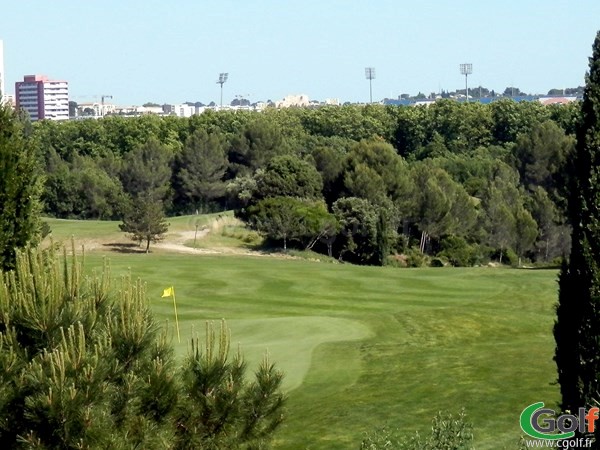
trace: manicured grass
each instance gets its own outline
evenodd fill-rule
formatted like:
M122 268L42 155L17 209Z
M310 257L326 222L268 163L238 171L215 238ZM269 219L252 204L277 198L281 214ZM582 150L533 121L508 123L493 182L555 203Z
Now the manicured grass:
M51 226L52 236L58 239L70 239L72 235L76 238L94 238L101 237L105 238L117 235L123 235L119 228L120 221L82 220L76 220L49 218L43 218L43 221L47 222ZM204 226L208 226L213 223L216 219L223 218L233 219L233 211L225 211L227 212L199 215L194 215L170 217L165 220L169 223L169 232L190 231L194 231L196 224L200 229Z
M72 237L76 240L97 238L99 235L106 239L119 237L123 235L118 226L120 222L114 221L107 221L91 220L87 221L49 218L42 219L49 224L51 229L50 237L56 242L68 241Z
M532 402L543 401L552 408L558 399L553 352L552 330L556 292L556 271L488 268L456 269L399 269L352 266L267 257L205 256L159 253L146 255L110 254L114 274L128 272L147 281L149 298L159 319L173 321L172 301L159 298L165 286L175 285L183 341L177 348L179 355L185 352L193 329L202 334L205 320L228 320L234 344L238 342L253 368L266 350L286 375L285 388L289 391L288 419L276 437L276 448L346 449L359 447L363 431L385 424L412 433L414 429L427 434L431 419L437 410L456 412L464 405L474 425L476 449L515 448L521 432L518 423L520 411ZM87 254L87 267L101 265L100 253Z

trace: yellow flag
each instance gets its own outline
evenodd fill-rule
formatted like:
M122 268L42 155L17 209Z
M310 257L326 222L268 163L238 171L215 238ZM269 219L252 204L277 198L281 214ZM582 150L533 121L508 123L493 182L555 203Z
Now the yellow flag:
M161 297L163 298L165 297L169 297L173 296L174 292L174 289L172 285L171 287L164 289L163 293Z

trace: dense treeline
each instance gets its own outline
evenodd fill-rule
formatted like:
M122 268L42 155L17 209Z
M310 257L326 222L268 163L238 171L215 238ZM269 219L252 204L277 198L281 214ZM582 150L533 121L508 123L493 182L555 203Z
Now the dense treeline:
M355 263L419 265L426 254L455 265L477 264L492 259L513 263L523 258L547 262L564 254L569 247L565 210L567 164L574 145L574 132L579 116L579 104L545 106L532 102L497 101L488 105L441 100L429 107L393 107L377 105L274 110L258 113L235 111L210 112L188 118L146 116L137 118L108 117L98 120L35 123L34 132L47 173L43 198L47 214L65 218L123 219L140 209L163 210L172 215L234 208L248 223L278 245L309 248Z

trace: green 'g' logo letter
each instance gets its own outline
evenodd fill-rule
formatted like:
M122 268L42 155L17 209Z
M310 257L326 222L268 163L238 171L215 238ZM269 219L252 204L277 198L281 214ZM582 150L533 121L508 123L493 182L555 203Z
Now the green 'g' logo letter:
M541 426L538 422L539 417L544 414L554 414L553 410L544 408L544 402L539 402L530 405L524 409L520 416L520 424L521 428L525 433L534 438L552 440L567 439L572 437L576 434L572 431L557 434L553 434L556 430L556 419L543 419L542 421L546 426Z

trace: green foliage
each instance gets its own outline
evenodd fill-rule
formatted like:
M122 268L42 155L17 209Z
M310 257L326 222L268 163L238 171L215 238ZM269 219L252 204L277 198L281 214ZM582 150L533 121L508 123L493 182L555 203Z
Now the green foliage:
M499 263L504 264L510 266L517 267L520 262L520 258L515 251L510 248L506 248L502 249L497 249L492 251L490 255L492 259L499 261Z
M328 213L324 202L290 197L272 197L261 200L255 205L248 208L249 224L270 239L283 241L283 250L287 250L288 241L304 242L306 248L311 249L318 240L333 237L337 230L337 224L334 217Z
M181 210L188 212L193 212L202 208L210 201L225 194L225 184L223 180L227 166L225 142L221 135L215 133L209 134L203 130L198 130L188 138L181 152L177 157L175 173L176 182L175 187L180 196Z
M492 147L481 147L469 155L463 155L448 153L441 157L432 158L427 160L427 163L443 169L451 176L453 180L462 185L469 195L478 198L482 198L490 180L502 173L512 170L511 166L504 161L510 159L510 150L503 147L492 146Z
M36 148L33 139L27 135L25 124L8 106L0 103L0 270L13 268L15 261L15 253L18 248L23 248L36 242L39 236L40 226L39 214L41 210L40 197L43 179L40 175L40 169L37 162Z
M120 181L114 174L110 174L101 167L101 160L98 162L87 156L83 157L75 155L71 163L62 160L57 153L52 150L47 156L47 174L44 192L42 199L44 203L46 210L56 217L67 218L102 219L115 219L121 216L127 200Z
M535 244L536 259L540 261L547 262L568 253L570 246L570 234L567 225L561 222L561 216L555 203L551 200L549 195L542 187L538 186L533 191L528 197L526 205L532 216L538 226L538 238Z
M81 265L72 256L70 264L67 257L37 250L19 255L15 271L3 274L0 286L0 356L2 391L0 398L0 440L11 448L75 448L79 445L106 447L129 445L157 448L169 439L169 429L160 430L160 420L175 406L176 394L173 376L172 352L160 335L146 303L143 285L124 278L120 291L113 290L107 266L99 276L83 277Z
M156 140L152 139L146 142L125 156L120 176L125 192L133 197L144 195L151 195L153 198L161 200L166 197L169 189L169 182L171 175L171 162L172 154L168 148Z
M390 110L395 119L395 128L394 132L393 143L399 154L406 158L412 158L426 144L427 130L427 120L428 108L417 108L406 106L401 106Z
M390 245L390 238L389 221L384 211L380 210L378 215L376 227L377 239L377 249L376 260L378 264L383 266L386 262L391 250Z
M412 201L412 212L411 216L421 231L432 237L437 238L447 234L467 235L475 224L477 215L475 205L464 190L462 186L454 182L445 170L421 163L413 166L412 177L415 186Z
M446 265L443 259L441 258L435 257L437 258L432 258L430 262L430 267L443 267Z
M122 231L130 234L130 238L138 243L146 242L146 253L149 252L150 243L162 240L170 225L166 221L163 206L161 202L153 198L152 194L148 193L136 197L132 201L127 209L123 218L123 223L118 226Z
M504 99L490 103L490 107L493 121L493 127L492 132L495 143L502 144L515 141L520 134L527 133L537 124L541 123L548 119L550 115L548 109L538 102L516 102L511 99Z
M332 146L318 146L310 153L315 163L315 167L321 175L323 182L323 195L328 204L333 203L338 196L342 188L342 177L344 169L345 159L345 149Z
M382 198L387 197L394 201L402 199L411 191L408 167L405 162L394 150L392 146L384 142L374 140L372 141L362 141L351 148L348 154L346 171L344 179L344 183L349 196L363 198L380 205Z
M447 259L450 264L455 267L466 267L471 266L478 262L478 254L477 249L473 246L468 244L463 237L450 235L443 237L440 241L440 247L441 249L437 256Z
M428 257L418 250L413 248L409 248L405 253L406 267L416 268L425 266L427 262Z
M321 107L317 109L304 111L301 118L302 124L308 133L325 137L338 136L345 137L357 141L378 137L390 139L393 120L388 109L379 105L368 105L364 106L352 105L338 107L334 106Z
M282 410L285 398L280 391L283 374L275 368L266 355L255 375L256 380L248 384L244 378L246 366L239 351L230 359L228 331L222 322L218 340L212 326L207 323L206 338L204 349L196 338L192 343L192 349L185 361L182 373L183 388L187 395L180 401L176 415L177 428L174 448L183 449L263 448L283 420Z
M521 205L519 205L515 211L515 242L514 251L519 257L519 261L525 254L527 252L532 249L534 243L538 235L538 227L530 212Z
M401 437L399 430L395 430L385 427L366 433L360 446L361 450L469 450L473 449L473 426L467 419L464 409L457 415L439 412L432 418L431 434L424 439L417 433L410 437Z
M600 32L597 32L593 46L582 106L582 119L578 128L576 150L570 175L571 180L569 203L569 216L572 228L571 253L568 261L563 265L559 280L559 294L554 334L556 342L555 358L562 398L560 405L563 410L575 411L580 407L588 407L592 405L600 389L598 374L600 370L600 307L598 294L600 287L600 273L598 265L600 258L600 218L599 214L600 206L600 103ZM596 446L600 441L597 430Z
M264 168L271 159L276 156L288 153L289 147L280 128L263 116L260 116L247 123L243 130L233 135L230 141L230 148L228 154L228 159L230 163L230 171L232 176L239 175L247 175L252 174L257 168Z
M537 186L543 187L551 196L555 203L564 207L564 198L567 194L566 187L568 183L566 177L567 162L572 156L574 145L574 138L565 135L564 131L558 127L555 122L548 121L535 125L530 132L519 135L514 150L522 183L530 190Z
M183 367L179 369L174 365L173 350L150 311L143 284L126 277L115 287L107 265L98 273L86 277L75 255L61 257L50 249L19 253L14 271L0 274L0 441L8 448L112 448L177 449L200 448L264 448L283 419L284 396L281 392L282 374L266 358L253 377L246 376L246 366L239 353L229 360L229 331L222 325L217 345L212 325L208 324L204 350L196 339Z
M445 98L425 108L376 105L308 108L270 109L259 114L247 111L211 111L189 118L165 117L109 117L93 120L34 124L33 131L46 165L47 178L43 196L47 215L64 218L93 218L110 219L122 216L127 195L133 198L151 190L169 214L236 208L238 217L247 219L245 208L264 198L284 196L325 200L330 210L336 201L345 197L363 198L378 208L388 209L392 252L401 253L407 240L421 237L421 250L435 253L441 235L467 236L469 242L501 248L512 248L522 257L548 261L565 250L559 236L564 236L569 164L576 124L581 120L577 104L545 106L538 102L521 102L505 99L486 104L457 102ZM545 216L524 199L541 186L554 204L556 216L552 227L537 222ZM488 186L495 180L501 191L517 189L520 199L505 211L500 203L510 206L508 193L495 202ZM531 243L535 225L546 232ZM394 238L401 225L403 242ZM526 231L520 239L518 228ZM314 249L324 251L324 245Z
M337 248L340 260L344 259L348 261L363 264L373 264L377 262L377 229L378 211L376 207L367 200L353 197L339 199L332 206L333 213L339 224L340 232L335 243L335 247Z
M532 250L538 234L538 227L529 210L525 209L526 199L518 187L518 175L509 169L498 174L489 184L482 200L482 205L484 213L481 218L483 227L487 234L486 243L498 250L500 264L507 249L517 253L518 258L522 258L528 251Z
M435 102L428 110L430 123L429 130L432 136L436 133L443 138L443 143L452 153L460 153L472 151L481 146L488 146L492 140L491 130L493 125L492 115L489 108L479 103L458 103L452 100L445 99Z
M311 199L319 199L322 195L322 179L320 175L313 165L293 155L284 155L282 156L277 156L270 160L263 171L256 175L256 195L259 199L273 197L280 197L284 196Z

